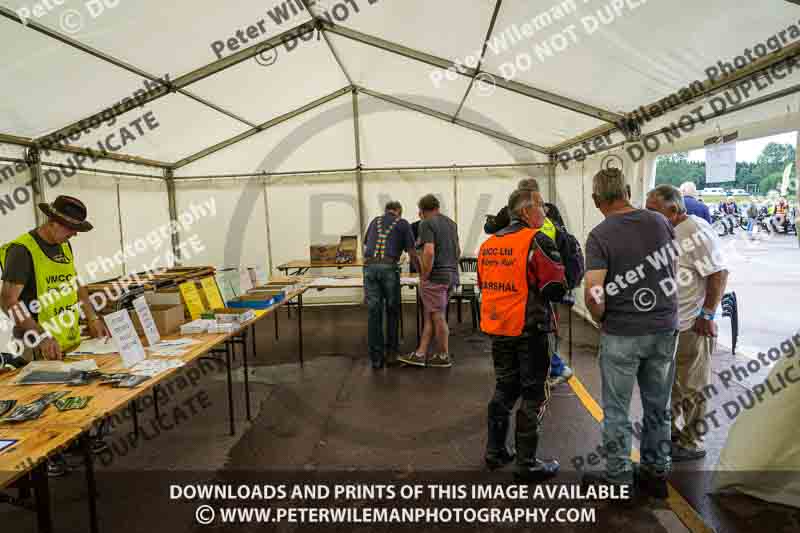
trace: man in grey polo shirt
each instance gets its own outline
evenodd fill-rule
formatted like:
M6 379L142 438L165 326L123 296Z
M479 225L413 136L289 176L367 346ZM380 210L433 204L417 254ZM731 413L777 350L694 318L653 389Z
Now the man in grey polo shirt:
M602 382L603 426L603 448L608 457L605 475L585 474L585 483L616 483L634 485L634 472L630 457L632 432L629 410L634 384L638 382L642 400L644 420L641 435L641 452L640 487L654 497L667 498L666 478L671 466L670 449L670 393L673 380L673 362L677 341L678 314L676 294L664 290L664 286L674 282L676 269L675 254L670 252L675 233L669 221L659 213L634 208L630 203L623 176L619 169L606 169L595 175L593 181L593 200L606 219L589 232L586 249L585 302L592 316L601 326L599 361Z

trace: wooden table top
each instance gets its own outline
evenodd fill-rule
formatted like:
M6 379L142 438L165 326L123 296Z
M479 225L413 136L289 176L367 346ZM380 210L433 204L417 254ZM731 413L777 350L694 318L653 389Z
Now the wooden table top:
M0 438L17 439L21 442L5 452L0 452L0 487L6 486L34 468L48 456L59 451L73 440L104 418L126 407L132 401L148 392L156 385L175 376L183 367L163 372L151 378L135 388L115 388L95 382L85 386L70 386L63 384L35 385L17 385L12 382L18 372L13 372L0 377L0 400L17 400L19 406L29 403L49 392L69 391L69 396L93 396L92 401L83 409L61 412L54 406L50 405L38 419L14 424L0 424ZM187 353L179 358L149 356L148 359L178 359L188 365L206 354L213 348L239 334L246 328L269 316L291 299L305 292L304 288L290 292L284 301L268 309L255 311L256 317L246 323L236 332L227 334L173 335L163 336L164 341L190 337L201 342L187 348ZM69 360L94 359L102 372L126 372L119 354L74 357ZM36 459L28 461L29 457Z
M43 462L51 455L64 449L82 433L80 428L68 426L53 426L42 429L24 428L17 426L0 426L0 440L7 439L20 441L0 453L0 488L6 487L32 470Z
M334 262L320 263L313 263L309 260L296 260L290 261L277 267L278 270L293 269L324 268L334 268L357 267L364 267L363 259L357 259L355 262L342 264Z

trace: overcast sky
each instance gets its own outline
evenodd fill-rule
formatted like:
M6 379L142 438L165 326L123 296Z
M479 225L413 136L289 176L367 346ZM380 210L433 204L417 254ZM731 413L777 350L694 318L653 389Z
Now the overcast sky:
M790 144L796 147L796 140L797 132L790 132L788 133L739 142L737 144L737 162L755 162L767 144L774 142L780 144ZM703 149L689 151L689 160L705 161L705 150Z

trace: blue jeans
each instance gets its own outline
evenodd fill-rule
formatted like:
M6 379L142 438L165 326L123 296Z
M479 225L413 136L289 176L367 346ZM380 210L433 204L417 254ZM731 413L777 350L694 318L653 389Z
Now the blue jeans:
M370 359L374 363L384 363L384 348L383 313L385 304L388 324L388 334L387 345L390 350L399 350L398 330L400 307L400 270L398 266L393 264L373 264L364 266L364 284L368 309L368 343Z
M604 414L603 429L603 449L607 454L606 476L610 482L630 483L634 480L630 456L632 433L634 429L629 417L629 410L634 384L638 381L643 409L643 422L636 424L636 432L641 437L641 466L656 474L665 476L671 468L671 425L670 402L671 390L674 379L674 361L677 345L677 333L673 331L648 335L628 337L602 334L600 343L599 358L602 382L602 398Z
M748 218L748 222L747 231L748 233L752 233L752 230L754 226L756 219L752 218Z

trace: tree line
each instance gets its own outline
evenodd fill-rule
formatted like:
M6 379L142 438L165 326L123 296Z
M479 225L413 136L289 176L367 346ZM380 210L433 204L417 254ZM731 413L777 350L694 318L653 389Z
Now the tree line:
M756 185L760 195L765 195L771 190L780 188L786 166L791 163L791 177L789 189L789 194L794 194L796 185L795 174L795 147L789 144L768 143L765 147L755 163L747 162L736 162L736 181L708 184L712 187L737 188L752 191ZM656 169L656 184L671 184L677 186L687 181L693 181L699 190L706 188L706 165L704 161L689 161L687 152L680 152L665 156L658 157Z

